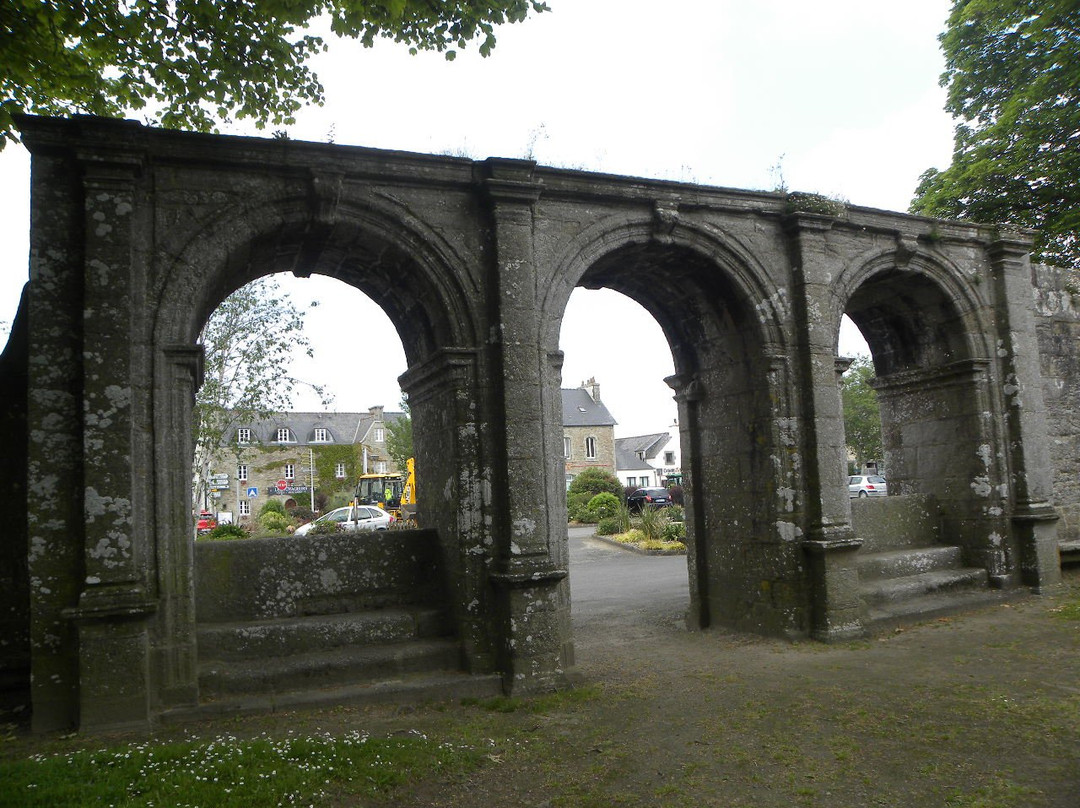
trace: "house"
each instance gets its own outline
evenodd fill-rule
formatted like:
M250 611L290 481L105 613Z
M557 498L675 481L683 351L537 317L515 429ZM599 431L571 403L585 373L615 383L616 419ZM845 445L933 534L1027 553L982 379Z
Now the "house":
M281 497L286 508L303 507L314 509L317 496L353 490L360 474L367 472L385 473L398 470L386 450L386 425L406 415L398 412L386 413L381 405L361 413L283 412L262 420L237 424L224 435L219 446L209 459L208 489L205 506L219 514L219 519L243 522L257 514L267 499Z
M589 468L600 468L614 475L616 467L614 429L616 422L600 397L600 387L595 378L591 378L577 389L561 389L563 416L563 449L567 488L576 475Z
M624 485L631 488L676 485L682 481L679 429L676 422L665 432L615 439L616 475Z

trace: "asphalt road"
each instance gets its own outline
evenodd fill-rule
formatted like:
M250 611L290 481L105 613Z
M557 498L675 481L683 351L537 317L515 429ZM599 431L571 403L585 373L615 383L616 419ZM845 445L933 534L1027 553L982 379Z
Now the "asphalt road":
M630 639L660 631L668 632L685 631L685 617L689 602L686 556L646 556L597 540L591 527L570 527L568 531L569 538L571 605L572 623L579 657L595 644L609 641L615 634Z

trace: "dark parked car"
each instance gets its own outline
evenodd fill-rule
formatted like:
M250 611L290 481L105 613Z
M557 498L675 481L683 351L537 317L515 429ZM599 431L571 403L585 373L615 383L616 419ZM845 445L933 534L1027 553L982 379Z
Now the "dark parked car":
M640 512L644 507L657 508L664 507L673 504L669 491L664 488L657 487L653 488L639 488L627 497L627 507L632 512Z

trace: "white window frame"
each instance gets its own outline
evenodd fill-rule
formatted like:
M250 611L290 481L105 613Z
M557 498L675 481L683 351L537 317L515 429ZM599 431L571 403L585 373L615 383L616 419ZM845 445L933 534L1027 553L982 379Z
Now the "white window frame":
M597 447L597 439L593 436L588 436L585 440L585 457L589 460L594 460L598 458Z
M375 462L375 473L380 474L386 474L388 470L386 461L380 461Z
M335 477L338 479L344 479L346 475L346 466L344 462L337 462L335 468Z
M314 428L314 442L324 443L329 442L329 431L325 428Z
M239 516L250 516L251 512L251 504L249 500L245 499L241 499L238 503L238 512Z
M295 464L289 463L285 464L285 468L283 478L287 480L295 480Z
M248 481L248 464L238 464L237 469L237 479L241 481Z
M251 428L237 428L237 441L241 444L248 444L252 442Z
M281 427L276 430L276 442L281 443L292 442L291 431L287 428Z
M563 442L564 456L565 459L570 459L572 454L572 439L568 436L564 436Z
M385 431L383 427L375 427L374 430L374 443L385 443Z

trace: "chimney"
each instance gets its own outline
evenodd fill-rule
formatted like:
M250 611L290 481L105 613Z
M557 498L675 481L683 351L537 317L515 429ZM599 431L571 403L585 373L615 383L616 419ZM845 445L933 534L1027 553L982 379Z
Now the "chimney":
M380 405L380 406L369 407L369 414L374 420L379 421L383 420L384 406Z
M595 377L591 377L587 382L583 382L581 386L582 388L587 390L595 403L600 403L600 386L596 381Z

